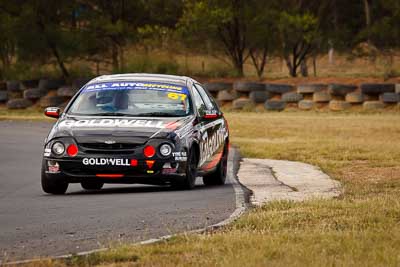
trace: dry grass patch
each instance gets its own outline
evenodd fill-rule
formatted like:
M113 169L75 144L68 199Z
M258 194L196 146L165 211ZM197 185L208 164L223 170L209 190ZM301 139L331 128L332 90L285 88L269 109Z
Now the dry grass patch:
M316 199L300 203L283 201L270 203L249 212L223 231L211 234L180 236L166 242L144 246L125 246L87 257L53 262L58 265L141 266L284 266L292 265L299 266L400 266L400 165L400 115L394 114L298 113L285 113L226 113L230 126L232 142L240 147L241 153L246 157L285 159L305 162L318 165L334 178L340 180L344 187L344 195L337 199L327 200Z

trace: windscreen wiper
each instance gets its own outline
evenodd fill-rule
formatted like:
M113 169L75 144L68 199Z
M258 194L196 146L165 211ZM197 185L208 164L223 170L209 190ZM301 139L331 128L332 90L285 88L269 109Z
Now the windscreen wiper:
M135 115L131 114L116 112L105 112L103 113L98 113L86 114L84 115L91 116L133 116Z
M135 115L137 116L141 116L145 117L148 116L152 116L169 117L175 117L179 116L179 115L163 112L150 112L148 113L140 113Z

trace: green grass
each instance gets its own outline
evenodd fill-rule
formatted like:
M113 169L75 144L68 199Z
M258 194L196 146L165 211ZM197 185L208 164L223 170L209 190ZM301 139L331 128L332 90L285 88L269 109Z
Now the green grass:
M125 266L287 266L400 266L400 164L400 117L398 113L378 114L356 114L303 112L295 113L285 112L283 113L227 113L233 143L239 146L243 157L270 158L296 160L318 165L332 177L341 181L345 192L340 198L329 200L312 200L300 203L288 202L272 202L250 211L233 224L218 232L198 235L182 235L165 242L143 246L128 245L114 248L107 252L94 254L87 257L71 259L67 261L50 261L32 264L36 265Z
M5 107L0 107L0 120L32 120L36 121L38 120L42 120L46 121L47 120L52 120L43 114L43 110L35 107L24 109L10 110Z

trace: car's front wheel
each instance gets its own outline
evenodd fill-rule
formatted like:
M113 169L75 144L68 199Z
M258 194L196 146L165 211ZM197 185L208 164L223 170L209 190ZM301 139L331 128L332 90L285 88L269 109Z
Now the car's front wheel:
M187 160L186 169L186 174L184 179L180 181L174 181L172 184L173 187L180 189L185 189L189 190L194 188L197 175L197 167L198 161L196 151L193 149L191 149L188 156Z
M45 167L43 163L42 168L41 179L41 183L43 191L50 194L54 194L59 195L63 194L67 191L68 185L68 183L62 180L55 178L50 178L46 175L44 167Z
M103 187L104 183L103 182L93 181L83 181L85 182L81 182L81 185L83 189L88 190L99 190Z

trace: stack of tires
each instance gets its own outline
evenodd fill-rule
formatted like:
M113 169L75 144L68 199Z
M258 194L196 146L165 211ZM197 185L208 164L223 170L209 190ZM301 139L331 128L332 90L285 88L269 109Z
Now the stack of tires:
M50 79L30 80L14 81L0 82L0 104L6 104L7 108L12 109L24 109L34 105L43 108L51 106L65 107L70 99L82 86L91 79L85 78L74 79L71 86L66 85L65 79Z
M357 90L357 86L353 85L343 84L329 84L328 87L328 93L332 96L332 100L329 102L329 106L330 110L335 111L341 111L346 110L352 107L352 105L358 104L358 100L362 99L362 94L358 92L359 93L355 92Z
M386 106L397 104L399 101L399 94L395 92L395 88L396 88L395 84L360 84L361 91L364 96L363 108L366 110L377 110L382 109Z
M232 109L250 109L254 108L258 104L263 104L268 98L268 94L265 89L265 85L263 83L251 82L244 82L235 82L233 85L234 91L237 98L232 101Z
M8 81L6 82L7 88L7 102L6 104L8 109L24 109L33 105L33 102L29 99L23 97L24 93L24 89L27 89L27 84L23 84L22 82L18 81Z
M208 90L211 95L218 101L219 105L223 106L229 104L238 97L235 93L233 89L233 85L232 83L224 82L215 82L211 83L205 83L204 86L206 90Z

